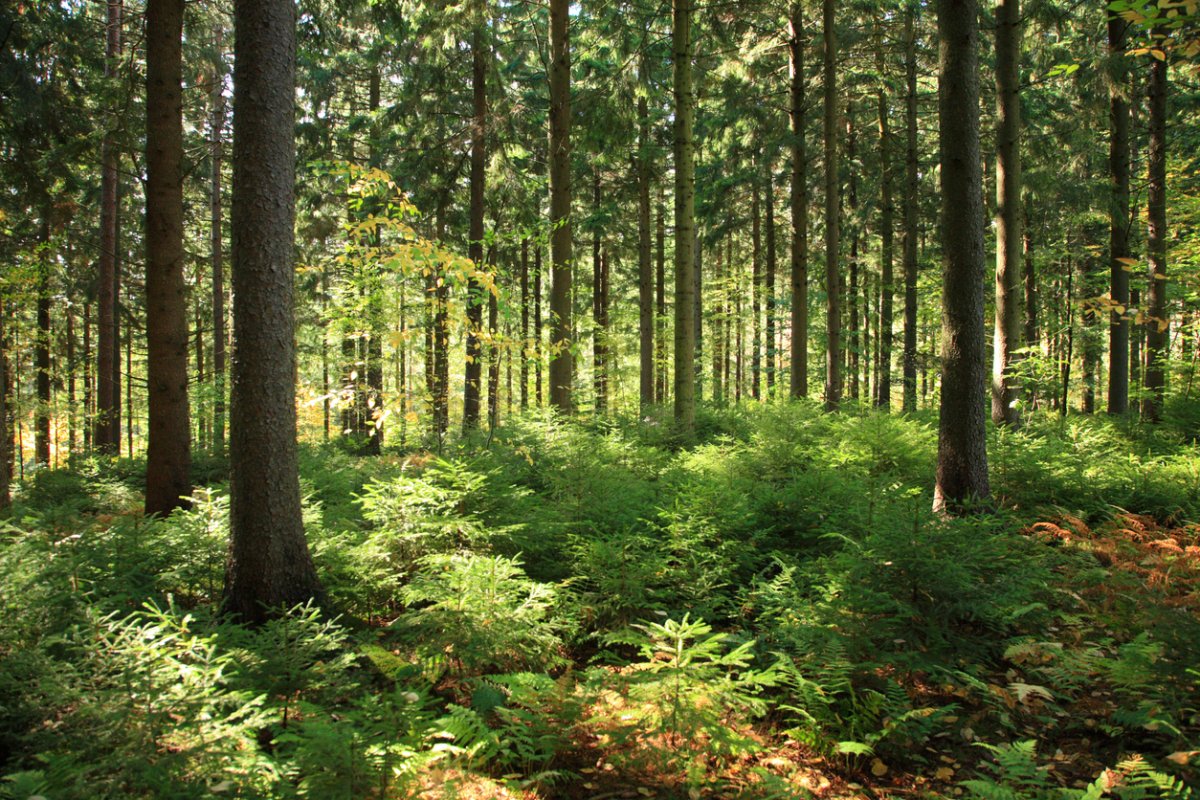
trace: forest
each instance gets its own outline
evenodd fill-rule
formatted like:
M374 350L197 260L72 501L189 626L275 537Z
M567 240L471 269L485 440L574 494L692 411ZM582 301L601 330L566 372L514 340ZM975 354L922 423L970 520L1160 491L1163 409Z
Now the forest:
M0 800L171 798L687 799L1200 800L1200 0L8 0L0 4Z

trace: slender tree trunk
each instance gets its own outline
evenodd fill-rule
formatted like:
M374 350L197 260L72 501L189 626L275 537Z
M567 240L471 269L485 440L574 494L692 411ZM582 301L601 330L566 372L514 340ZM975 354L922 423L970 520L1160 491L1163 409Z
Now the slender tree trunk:
M223 133L225 124L224 69L214 66L213 83L211 92L210 153L211 166L210 205L213 340L213 360L212 369L215 399L213 411L213 447L219 453L225 449L225 421L226 343L227 339L224 276L222 180L223 158ZM216 45L220 49L222 42L222 33L218 28ZM224 58L219 52L218 59Z
M875 365L879 375L875 395L875 405L884 410L890 410L892 389L892 340L895 290L893 269L894 259L894 205L892 187L892 161L890 145L891 137L887 97L881 84L877 95L879 126L879 142L881 166L880 213L881 239L880 262L880 312L876 335L879 352ZM882 75L883 59L881 47L877 67Z
M989 497L986 439L986 418L982 401L987 383L984 322L984 216L979 135L978 10L976 0L937 0L940 51L939 98L944 281L943 288L942 382L937 471L934 510L953 513Z
M791 311L790 394L792 398L808 397L808 224L807 215L808 201L806 135L805 62L804 58L805 38L803 1L792 2L789 34L791 89L792 174L791 179L791 216L792 232L791 255Z
M50 342L51 332L51 312L50 281L51 263L50 244L52 223L50 219L51 209L48 199L42 211L40 243L42 250L39 263L36 308L35 369L36 378L35 441L35 462L49 467L51 454L51 420L52 386Z
M1129 364L1129 378L1132 389L1137 390L1141 388L1143 380L1143 356L1144 326L1133 326L1130 333ZM1140 290L1131 286L1130 293L1130 307L1133 317L1137 315L1141 303Z
M655 300L656 304L656 382L655 399L658 404L664 404L668 397L668 362L667 343L669 327L666 299L665 236L665 187L660 183L656 214Z
M776 281L777 259L774 208L774 178L769 162L765 174L766 202L765 224L766 228L766 253L764 294L766 315L764 336L766 352L765 375L765 395L769 400L773 395L777 354L775 339L776 323Z
M445 264L438 264L439 280L434 299L436 306L434 322L435 367L434 418L434 431L439 453L449 428L449 289L445 273ZM438 205L435 224L436 228L436 237L439 243L445 242L446 206L448 201L447 192L442 190L438 197Z
M468 256L480 270L484 265L484 220L487 119L487 99L486 92L487 62L490 50L487 46L484 15L481 10L476 16L472 42L473 119L470 158L470 222ZM482 350L481 339L485 299L482 295L483 289L476 279L468 281L466 352L465 356L463 428L465 433L478 427L481 413Z
M1108 48L1110 63L1110 148L1109 152L1110 202L1110 294L1113 306L1110 311L1109 338L1110 363L1107 408L1109 414L1120 415L1129 411L1129 324L1128 307L1130 303L1129 275L1132 268L1129 245L1130 199L1129 120L1125 40L1128 23L1114 13L1108 21Z
M304 537L296 448L295 372L293 288L295 8L289 0L236 0L232 226L232 268L235 342L230 415L231 502L230 509L231 540L223 602L224 612L248 622L257 622L285 608L324 596Z
M119 443L120 409L120 390L113 383L113 375L120 367L113 362L120 347L115 343L117 326L117 303L115 291L117 284L119 150L112 131L106 130L101 146L101 176L100 245L97 274L98 329L97 358L97 409L93 437L97 449L104 454L114 454ZM121 53L122 0L107 0L105 78L111 80L117 74Z
M550 147L551 285L551 357L549 373L551 405L562 414L570 414L574 407L572 395L574 372L571 335L572 327L572 263L573 257L571 171L571 113L570 90L569 0L550 0Z
M83 408L85 424L83 426L83 447L85 453L90 453L92 449L94 391L92 373L92 348L91 303L85 302L83 306L82 324L83 328ZM4 312L0 308L0 316Z
M1022 228L1024 269L1023 273L1024 293L1024 319L1023 342L1029 353L1030 358L1040 346L1040 336L1038 326L1038 292L1033 240L1031 233L1026 203L1024 210L1024 218ZM1028 390L1028 401L1031 408L1037 408L1039 403L1037 392L1037 382L1031 384Z
M917 408L918 315L917 306L919 200L916 38L915 26L919 3L910 3L904 19L906 91L905 106L906 153L905 160L905 186L903 206L904 228L903 260L904 292L903 410L911 414Z
M520 408L524 413L528 408L529 390L529 363L531 356L530 340L529 273L529 238L523 238L521 245L521 267L520 282L521 304L521 347L520 372Z
M544 405L543 382L543 349L542 282L543 269L542 264L542 254L543 248L539 245L535 250L534 289L534 348L535 370L535 397L537 405L540 409Z
M638 173L638 196L639 356L639 403L643 411L655 402L655 361L654 270L652 261L650 184L651 180L650 126L647 97L639 96L637 109L639 128L637 169ZM642 79L646 80L646 65L649 59L643 59Z
M1099 348L1100 344L1096 332L1097 314L1093 305L1089 304L1083 310L1081 322L1082 345L1081 350L1081 372L1082 388L1080 409L1083 414L1094 414L1096 405L1096 376L1100 355ZM1089 249L1079 260L1079 277L1082 296L1090 296L1095 287L1093 276L1097 269L1096 258ZM1086 247L1091 247L1094 241L1089 234L1086 241ZM1085 227L1085 232L1090 233L1089 229Z
M840 230L840 188L838 134L837 41L835 22L835 0L823 0L822 6L824 47L823 67L825 189L825 264L827 296L827 344L825 406L828 411L838 410L842 392L840 278L839 262Z
M490 343L488 348L488 426L490 431L494 431L499 424L500 397L500 360L501 356L498 338L499 327L497 292L488 292L488 338ZM493 244L489 264L492 274L498 277L496 248Z
M206 378L205 367L204 316L202 303L197 291L194 304L193 315L194 329L193 348L196 365L195 386L203 386ZM203 413L198 413L196 421L195 442L200 449L204 450L206 446L206 426L207 420ZM197 287L202 285L203 281L202 270L197 266L195 281Z
M1149 101L1148 197L1147 251L1150 267L1146 315L1146 366L1144 382L1146 393L1142 408L1143 417L1153 423L1160 421L1165 398L1166 362L1169 356L1169 321L1167 309L1166 246L1167 231L1166 214L1166 167L1167 155L1166 122L1168 81L1166 60L1150 58Z
M606 373L606 340L607 334L605 316L604 258L600 228L598 224L593 228L592 257L593 274L592 289L593 335L593 387L595 399L595 410L598 415L607 414ZM593 170L593 212L598 215L601 203L601 177L598 167Z
M1019 0L998 0L996 8L996 82L997 102L996 187L997 209L995 220L997 235L995 290L996 305L992 376L992 420L997 425L1017 426L1020 422L1017 379L1013 372L1015 352L1020 345L1019 268L1022 247L1021 172L1020 62L1021 50L1021 21Z
M9 353L11 349L11 339L9 333L8 303L0 298L0 512L6 511L11 506L11 484L13 476L13 468L12 391L12 380Z
M756 400L761 400L762 344L762 306L763 286L761 240L761 208L759 183L755 179L752 190L752 266L751 289L751 395Z
M692 62L694 47L692 32L693 0L673 0L673 49L675 114L674 125L675 177L675 285L674 420L684 437L690 437L694 431L696 407L698 337L695 330L698 322L695 306L699 293L696 286L698 274L695 216L695 174L693 130L694 102L692 83Z
M862 364L865 340L860 327L859 288L860 267L859 258L859 229L857 223L858 199L858 178L856 169L857 147L857 134L854 117L854 103L851 99L847 104L846 130L847 134L846 157L849 175L848 197L853 223L851 238L849 266L849 291L845 294L849 319L846 348L847 380L850 397L855 400L859 399L859 380ZM871 308L868 302L863 309L863 317L869 319ZM866 389L870 393L869 372ZM866 277L864 273L862 281L865 289Z

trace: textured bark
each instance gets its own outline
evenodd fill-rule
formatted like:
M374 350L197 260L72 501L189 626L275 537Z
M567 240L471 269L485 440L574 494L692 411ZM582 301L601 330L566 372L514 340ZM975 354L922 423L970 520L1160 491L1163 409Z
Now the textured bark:
M650 186L651 180L650 145L650 125L647 98L643 95L638 98L638 152L637 165L638 187L638 268L639 308L639 395L640 407L644 410L655 402L655 330L654 307L654 271L652 259ZM644 65L642 79L646 80Z
M90 453L92 449L93 426L89 422L93 417L94 392L92 370L92 342L91 303L85 302L83 306L82 321L83 332L82 339L83 355L82 359L83 375L83 408L85 424L83 426L83 447L85 453Z
M986 443L986 417L983 400L987 382L984 323L984 216L979 135L978 9L976 0L938 0L939 66L939 105L941 166L943 269L942 381L938 455L934 509L952 513L989 497Z
M1093 304L1089 304L1083 309L1081 321L1082 340L1081 345L1081 396L1080 411L1085 414L1094 414L1096 407L1096 375L1101 354L1099 338L1095 330L1099 318ZM1091 297L1096 287L1094 277L1098 270L1099 264L1091 249L1095 241L1091 235L1090 225L1085 230L1085 254L1079 259L1080 283L1082 296Z
M488 430L493 430L499 425L500 361L501 352L498 343L498 300L496 292L488 292L488 337L490 343L488 347ZM490 271L498 278L496 248L493 244L488 261Z
M1125 41L1128 23L1114 14L1108 21L1108 50L1110 62L1110 142L1109 159L1110 201L1110 232L1109 247L1110 269L1110 295L1113 305L1109 317L1109 378L1107 404L1108 413L1116 415L1127 413L1129 409L1129 372L1130 338L1128 310L1130 299L1129 273L1130 177L1129 150L1129 122Z
M101 144L101 171L100 246L97 273L97 408L93 437L96 448L103 454L115 454L119 446L120 432L120 384L114 384L114 372L119 376L117 333L117 304L116 289L118 284L117 263L119 206L118 199L119 168L118 149L111 131L106 131ZM123 0L107 0L105 77L110 80L116 77L122 48L121 32Z
M906 144L905 167L905 186L903 206L904 228L903 256L904 292L903 396L902 407L905 412L915 412L917 405L918 319L917 308L919 200L916 41L915 26L919 3L910 3L904 19L906 90L905 103L905 128Z
M232 225L233 314L235 347L231 373L230 444L231 478L231 537L223 610L247 622L259 622L283 608L324 597L303 531L296 448L295 369L293 289L295 9L290 0L236 0Z
M882 86L877 93L878 114L879 148L881 162L880 179L880 233L881 239L880 262L880 313L876 334L878 349L876 367L879 376L876 383L875 402L877 407L886 411L891 408L894 299L894 206L892 186L893 176L888 100ZM883 63L883 51L881 46L877 66L882 75Z
M364 444L364 452L368 455L379 455L382 449L384 434L384 378L383 341L386 335L386 323L383 305L383 289L378 270L374 270L367 278L367 315L368 335L362 343L366 378L363 397L364 405L362 416L367 429ZM381 99L381 77L379 68L374 68L370 72L368 108L371 118L369 164L372 168L380 168L380 159L377 143L381 133L376 121ZM379 248L381 244L381 229L376 225L367 238L370 248Z
M870 341L860 326L859 287L860 268L859 257L859 231L857 223L858 201L858 176L856 168L857 148L857 130L855 126L854 101L847 101L846 129L846 158L849 175L848 198L851 219L855 221L852 228L849 264L849 286L845 298L849 317L846 343L847 381L849 396L858 401L860 390L859 378L863 360L862 355ZM862 309L868 327L872 308L868 301ZM869 396L871 386L868 372L866 390ZM865 290L867 281L864 273L863 284Z
M772 397L775 381L777 353L775 340L776 324L776 281L777 259L774 208L774 182L771 170L768 163L765 179L765 199L766 253L764 294L766 315L765 332L766 361L765 366L765 390L767 399Z
M484 203L486 158L487 110L486 83L488 50L485 40L484 20L480 12L472 38L472 62L473 118L470 155L470 210L468 256L480 270L484 263ZM482 288L476 280L470 279L467 290L467 327L465 352L463 430L469 431L479 426L481 410L482 350L480 335L483 325L483 308L486 301L482 296Z
M574 375L571 335L572 327L572 261L573 257L570 129L571 125L569 21L569 0L550 0L550 171L551 263L550 334L551 358L549 372L551 406L566 415L573 411L572 391Z
M219 453L225 448L226 329L226 317L224 276L222 172L223 164L223 133L225 124L224 71L215 66L211 94L210 151L211 168L210 205L213 358L212 371L215 399L213 411L213 447ZM216 44L220 49L222 38L219 30Z
M695 174L693 130L694 116L694 101L692 85L692 62L694 47L692 32L693 0L673 0L673 22L672 51L674 74L673 86L675 106L674 131L675 179L675 253L674 268L675 288L674 417L676 425L686 438L692 434L695 426L697 370L696 300L699 296L696 285L698 275L695 216Z
M997 102L996 187L997 209L995 220L997 235L995 287L995 328L991 390L992 398L991 420L998 425L1015 426L1019 424L1018 381L1013 372L1016 351L1020 346L1021 323L1019 298L1019 287L1022 241L1021 178L1021 143L1020 86L1021 22L1019 0L999 0L996 7L996 84Z
M184 276L182 167L183 149L182 112L182 56L183 0L149 0L146 13L147 74L146 287L148 356L147 369L149 416L145 513L166 515L183 505L190 492L190 426L188 392L188 319Z
M1147 253L1150 265L1149 288L1147 293L1145 363L1144 387L1147 391L1142 408L1143 417L1150 422L1160 422L1165 396L1166 376L1165 361L1168 357L1169 327L1166 304L1167 297L1166 258L1166 172L1167 150L1166 129L1167 61L1151 58L1148 90L1149 130L1147 202L1148 206Z
M790 91L791 106L792 160L791 193L790 197L792 233L790 266L791 294L791 309L790 394L792 398L806 397L808 393L808 222L807 218L808 196L807 180L805 70L804 50L805 44L803 2L792 2L789 39L791 84Z
M839 294L840 192L838 133L837 42L835 22L835 0L822 0L822 15L824 49L823 58L823 103L825 178L825 272L827 296L827 337L825 407L831 411L838 409L842 393L841 308Z
M542 407L544 402L543 381L543 327L542 304L542 247L540 246L535 250L534 285L534 348L535 370L535 399L538 408Z

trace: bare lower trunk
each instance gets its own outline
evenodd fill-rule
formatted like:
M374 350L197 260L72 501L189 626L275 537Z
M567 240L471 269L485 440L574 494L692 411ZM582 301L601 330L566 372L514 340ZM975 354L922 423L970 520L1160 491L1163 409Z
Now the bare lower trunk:
M791 192L792 243L791 248L791 312L790 393L793 398L807 397L808 391L808 228L807 215L808 199L807 176L805 74L804 49L806 45L802 2L793 2L791 9L789 44L790 49L792 161Z
M573 247L571 211L571 113L570 88L569 0L550 0L550 165L551 269L550 396L551 405L561 413L568 414L573 411L572 393L574 374L571 336L572 326L571 292Z
M693 0L674 0L672 55L674 67L674 93L675 109L674 132L675 168L675 289L674 417L676 425L685 437L691 437L695 424L696 400L697 335L695 329L698 322L695 306L699 293L696 286L697 269L695 213L695 172L693 135L694 103L692 84L692 60L694 48L692 34Z

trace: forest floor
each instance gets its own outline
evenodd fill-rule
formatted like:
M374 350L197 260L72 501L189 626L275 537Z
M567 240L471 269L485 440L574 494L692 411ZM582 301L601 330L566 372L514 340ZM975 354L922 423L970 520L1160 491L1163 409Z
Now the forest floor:
M224 460L197 457L195 506L164 521L138 517L143 462L79 460L68 470L36 472L23 487L0 536L0 774L0 798L152 797L469 798L974 798L981 800L1189 797L1200 771L1200 453L1186 412L1157 429L1109 419L1033 417L1020 432L993 432L989 449L996 506L981 514L946 520L928 510L936 438L933 420L870 413L826 415L808 405L705 411L700 444L680 449L664 424L634 420L559 422L533 415L439 454L402 447L372 459L329 444L302 448L306 528L321 577L340 616L303 606L254 631L216 617L228 531Z

